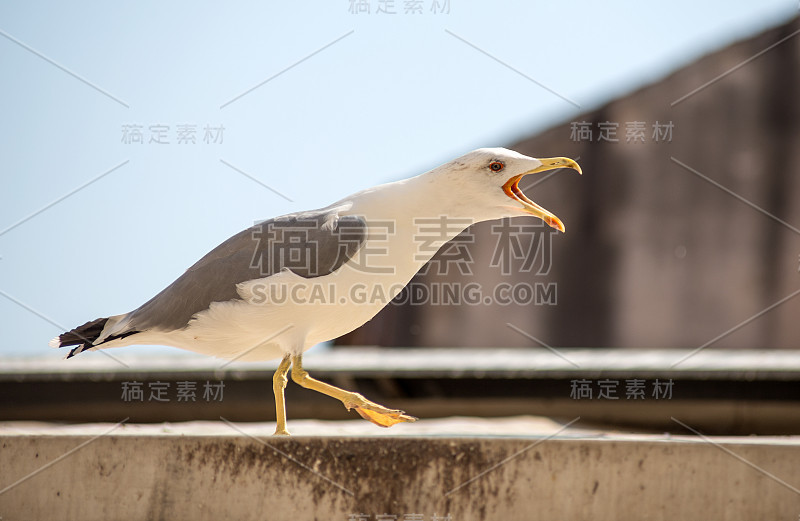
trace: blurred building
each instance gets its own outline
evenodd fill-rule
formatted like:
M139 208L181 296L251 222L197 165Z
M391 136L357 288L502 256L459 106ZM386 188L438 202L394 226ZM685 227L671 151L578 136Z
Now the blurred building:
M427 270L412 281L412 288L370 322L336 342L342 344L397 346L529 346L544 343L554 346L800 348L800 218L800 20L795 20L702 58L655 83L507 147L535 157L568 156L579 160L585 174L581 177L570 171L528 176L520 185L529 197L562 218L568 233L553 233L531 218L475 225L439 253ZM507 289L504 300L492 293L499 287Z

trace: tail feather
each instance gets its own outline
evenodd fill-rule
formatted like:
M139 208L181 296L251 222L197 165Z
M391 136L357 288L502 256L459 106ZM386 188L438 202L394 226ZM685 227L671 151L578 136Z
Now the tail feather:
M119 334L110 335L95 344L95 343L102 334L110 318L115 317L97 318L60 335L52 339L48 344L52 347L57 348L69 346L77 346L70 350L66 358L68 359L82 352L102 344L111 340L122 338L136 333L139 331L129 331Z
M100 336L108 320L107 317L90 321L69 331L62 334L50 341L50 345L57 348L74 345L91 344Z

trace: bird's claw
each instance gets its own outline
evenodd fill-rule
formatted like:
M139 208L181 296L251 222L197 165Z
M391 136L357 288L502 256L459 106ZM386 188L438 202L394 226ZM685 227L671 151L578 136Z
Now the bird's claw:
M405 422L415 422L418 418L405 414L403 410L390 409L368 400L359 394L352 394L349 400L344 401L345 406L348 410L353 409L363 418L381 427L389 427L398 423Z
M379 411L359 406L355 406L355 411L363 418L381 427L389 427L398 423L405 422L415 422L417 418L406 414L401 410L391 410L378 406L383 410Z

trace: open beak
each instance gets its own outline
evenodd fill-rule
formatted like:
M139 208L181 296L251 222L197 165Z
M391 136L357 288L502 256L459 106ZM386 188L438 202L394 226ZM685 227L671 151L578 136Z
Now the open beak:
M520 180L527 175L560 168L571 168L582 174L580 166L572 159L561 157L554 158L538 159L542 164L539 167L509 179L503 186L503 190L509 198L522 204L521 211L538 217L550 226L564 232L565 228L561 220L552 213L530 200L522 191L518 185Z

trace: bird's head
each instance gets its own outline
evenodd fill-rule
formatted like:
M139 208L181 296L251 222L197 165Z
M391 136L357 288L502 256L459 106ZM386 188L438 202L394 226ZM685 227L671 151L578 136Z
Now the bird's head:
M571 168L582 174L580 167L574 160L562 157L539 159L523 155L505 148L483 148L471 152L452 161L445 165L450 188L458 193L460 204L469 206L473 215L478 213L488 219L526 215L537 216L550 226L564 232L565 227L559 218L527 197L519 187L519 182L524 176L561 168Z

